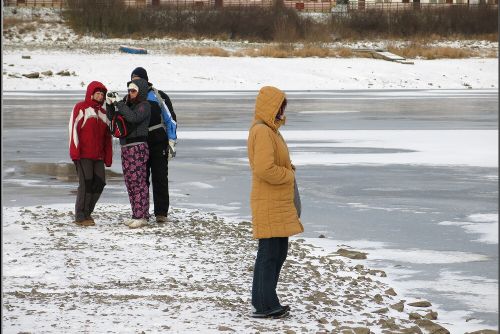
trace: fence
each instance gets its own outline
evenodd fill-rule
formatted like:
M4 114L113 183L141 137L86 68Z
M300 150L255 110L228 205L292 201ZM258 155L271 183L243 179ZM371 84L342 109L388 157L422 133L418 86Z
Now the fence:
M471 0L430 0L436 3L424 3L408 0L401 0L404 2L386 2L387 0L364 1L366 0L349 1L347 5L341 5L337 6L336 0L308 0L304 1L290 0L283 0L285 7L292 8L302 12L333 12L337 11L369 10L378 9L376 10L391 11L440 8L454 6L466 6L472 9L482 6L486 6L493 9L498 7L498 0L480 0L486 2L483 4L471 4L467 2ZM273 0L123 0L124 5L138 8L151 6L172 7L213 8L234 7L271 7L273 4ZM4 0L4 6L48 7L62 8L66 6L65 0ZM462 3L450 3L453 1L462 1Z
M46 7L61 8L65 6L64 1L65 0L4 0L3 3L5 7L11 6L15 6L22 7L20 6L31 7Z
M413 2L407 2L413 0L401 0L404 2L395 2L384 0L375 0L367 1L361 0L349 1L347 5L337 5L337 0L284 0L283 2L285 7L292 8L302 12L336 12L335 8L340 11L367 10L374 9L396 11L401 10L424 9L440 8L454 6L466 6L472 10L481 6L486 6L492 8L498 8L498 0L484 0L485 4L471 4L467 2L471 0L429 0L436 2L426 3L422 3L417 0ZM145 7L149 6L170 7L218 8L229 7L272 7L274 0L142 0L123 0L125 5L129 7ZM460 1L463 3L456 3Z
M124 4L129 7L145 7L149 6L156 7L184 7L207 8L232 8L236 7L240 8L251 7L270 7L274 4L273 0L169 0L149 1L151 2L136 0L124 0ZM285 7L293 8L299 11L330 12L331 8L335 5L335 0L311 0L305 1L285 0L283 2Z

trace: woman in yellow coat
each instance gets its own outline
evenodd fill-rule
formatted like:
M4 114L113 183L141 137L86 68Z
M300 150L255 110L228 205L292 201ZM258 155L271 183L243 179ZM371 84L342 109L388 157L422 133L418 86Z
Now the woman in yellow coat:
M294 191L295 169L291 162L288 148L278 129L285 121L284 113L287 101L284 92L274 87L263 87L257 96L255 110L255 118L249 132L248 143L248 154L252 175L251 207L252 213L253 237L259 240L257 256L255 264L252 291L252 304L254 308L253 317L272 318L282 317L288 315L289 307L281 305L276 293L276 288L282 266L286 258L288 249L288 237L303 232L303 227L300 221L294 202Z

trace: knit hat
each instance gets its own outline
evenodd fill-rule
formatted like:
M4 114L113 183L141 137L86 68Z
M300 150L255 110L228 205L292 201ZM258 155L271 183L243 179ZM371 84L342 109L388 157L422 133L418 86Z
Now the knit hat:
M134 82L130 82L128 85L128 90L134 90L138 92L139 92L139 88Z
M131 78L135 76L137 76L147 81L149 81L148 77L147 72L144 68L140 67L138 67L134 69L131 74Z
M127 83L127 88L130 89L134 89L138 90L138 94L137 99L139 101L145 101L147 98L149 88L148 83L146 80L139 78L140 79L135 79Z

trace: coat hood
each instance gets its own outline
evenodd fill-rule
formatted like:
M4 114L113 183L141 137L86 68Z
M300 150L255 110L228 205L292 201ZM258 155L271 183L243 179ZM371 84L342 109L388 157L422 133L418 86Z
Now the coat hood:
M261 88L256 99L255 111L255 115L254 119L263 121L270 127L276 131L281 125L285 124L285 117L281 120L276 120L276 115L277 115L282 104L286 97L285 93L279 89L275 87L270 86L266 86Z
M143 79L135 79L131 81L130 80L127 84L127 88L130 83L134 83L139 89L138 95L137 97L137 101L146 101L147 99L148 92L150 87L147 81Z
M96 104L103 106L105 99L100 103L96 101L92 100L92 96L97 89L103 90L106 97L107 89L101 82L97 81L92 81L87 87L85 102L91 105Z

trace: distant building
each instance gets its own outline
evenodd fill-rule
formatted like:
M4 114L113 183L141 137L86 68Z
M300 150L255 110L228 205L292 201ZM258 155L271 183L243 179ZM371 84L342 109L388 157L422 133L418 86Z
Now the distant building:
M19 6L40 7L60 7L64 6L64 0L4 0L3 3L4 6Z
M126 5L133 6L156 6L181 3L197 3L200 5L210 5L220 7L230 5L239 5L243 6L248 5L257 5L268 6L272 4L274 0L123 0ZM365 4L368 6L375 4L388 3L399 4L411 3L434 4L467 4L471 5L486 4L498 4L498 0L348 0L348 2L351 6L354 4ZM284 0L284 3L288 6L292 3L323 3L327 2L333 4L342 2L342 0ZM297 9L301 9L299 6Z

